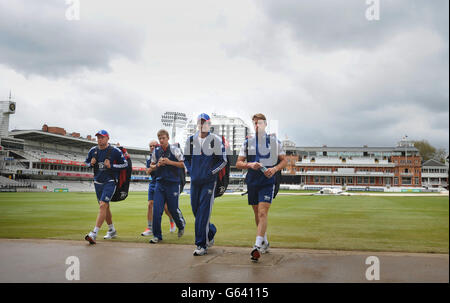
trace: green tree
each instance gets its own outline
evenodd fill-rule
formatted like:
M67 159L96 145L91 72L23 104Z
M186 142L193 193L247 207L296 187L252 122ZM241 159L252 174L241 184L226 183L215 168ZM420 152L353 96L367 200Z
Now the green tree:
M445 163L445 160L448 155L448 154L445 148L438 148L435 152L433 156L433 160L434 159L441 162L441 163Z
M448 155L448 154L445 148L436 148L431 145L427 140L422 140L420 141L413 141L414 145L419 151L419 152L423 159L423 161L426 161L432 159L445 163L445 160Z
M420 141L413 141L414 145L419 151L419 152L423 159L423 161L426 161L433 158L436 152L436 148L431 145L427 140L422 140Z

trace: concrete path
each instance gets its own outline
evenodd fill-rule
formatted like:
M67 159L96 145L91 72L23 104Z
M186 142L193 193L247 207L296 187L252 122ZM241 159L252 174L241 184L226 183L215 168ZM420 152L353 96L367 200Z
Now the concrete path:
M214 283L218 282L229 283L282 282L280 283L319 282L449 282L449 254L423 254L376 252L355 252L291 249L271 249L270 253L263 255L259 263L252 263L249 258L250 248L224 247L211 247L207 256L195 257L192 254L194 247L188 245L111 242L100 242L94 246L81 241L45 240L22 240L0 239L0 282L140 282L149 282ZM365 262L368 256L376 256L379 261L380 281L370 281L366 280L366 271L372 265ZM66 264L66 259L73 255L79 259L80 281L67 281L66 274L74 265L73 261Z

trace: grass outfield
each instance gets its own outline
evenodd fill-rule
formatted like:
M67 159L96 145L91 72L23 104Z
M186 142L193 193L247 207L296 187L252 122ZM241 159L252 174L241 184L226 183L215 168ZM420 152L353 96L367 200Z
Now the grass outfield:
M449 200L447 196L439 197L334 196L277 196L270 210L268 234L271 247L349 250L424 252L449 253ZM98 209L94 193L0 193L0 238L37 238L82 240L85 234L94 227ZM219 228L215 241L217 245L250 247L255 241L255 226L253 212L247 204L246 197L227 195L215 200L211 221ZM150 238L139 236L146 226L147 193L131 193L127 200L112 204L113 220L119 236L115 241L147 242ZM188 196L182 195L180 202L180 206L187 223L185 234L180 240L175 233L169 233L169 225L167 216L163 215L163 235L165 243L194 244L194 220ZM99 234L101 242L106 230L105 223Z
M386 194L396 194L400 195L409 194L429 194L434 195L438 193L439 192L388 192L370 191L347 191L345 192L352 193L360 193L373 194L373 193L381 195ZM320 191L316 190L281 190L280 188L279 193L317 193Z

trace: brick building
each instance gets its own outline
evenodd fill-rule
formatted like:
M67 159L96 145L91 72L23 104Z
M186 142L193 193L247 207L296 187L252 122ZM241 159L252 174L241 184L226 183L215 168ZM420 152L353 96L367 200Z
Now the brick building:
M287 153L288 165L283 171L282 183L289 184L328 186L380 187L422 187L421 166L421 158L419 152L410 141L402 140L394 147L330 147L326 146L318 147L293 147L290 142L284 146Z

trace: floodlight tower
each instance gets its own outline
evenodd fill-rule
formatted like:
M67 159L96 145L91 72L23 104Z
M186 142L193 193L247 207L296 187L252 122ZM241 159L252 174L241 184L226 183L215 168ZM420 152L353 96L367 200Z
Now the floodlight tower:
M9 125L9 119L10 115L15 113L16 107L16 102L11 101L11 93L10 91L9 100L7 101L0 101L0 138L3 137L8 137Z
M165 112L161 117L161 121L164 126L168 127L172 127L172 143L175 143L176 132L176 128L182 128L187 124L187 120L188 120L185 113L177 112Z

